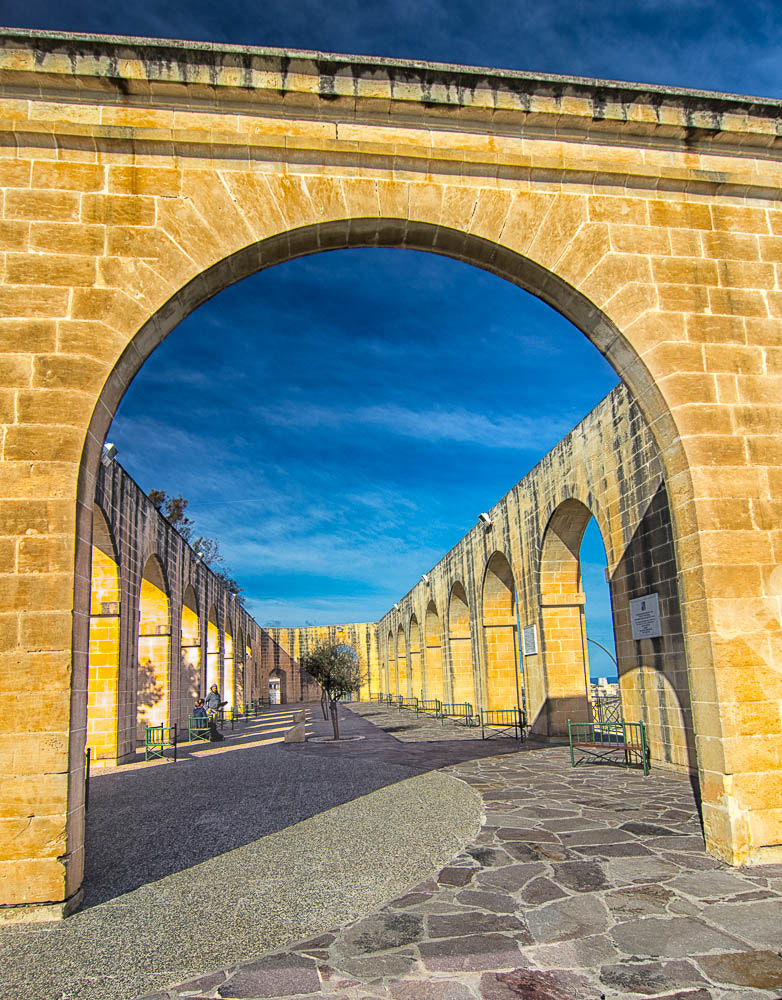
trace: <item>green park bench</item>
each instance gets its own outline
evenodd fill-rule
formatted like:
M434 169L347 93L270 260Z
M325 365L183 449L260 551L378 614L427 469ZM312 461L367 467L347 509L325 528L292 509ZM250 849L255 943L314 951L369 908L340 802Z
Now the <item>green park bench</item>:
M592 762L613 764L627 768L641 767L645 776L649 774L649 750L644 722L631 723L627 722L615 723L574 723L568 720L569 745L572 767Z
M440 712L440 716L443 726L445 718L463 719L466 726L469 727L473 726L475 717L473 707L471 703L463 702L465 703L442 703Z
M209 741L209 721L208 717L200 716L190 716L188 719L188 742L192 742L198 740Z
M398 707L400 710L405 709L409 709L417 711L418 702L418 698L416 697L409 698L400 696Z
M177 726L175 724L169 727L163 725L155 726L147 726L145 732L145 761L152 759L171 759L175 762L177 758ZM166 757L166 751L173 750L173 757Z
M511 737L517 739L523 739L525 722L523 713L517 706L509 709L502 709L480 710L481 739L487 739L495 737Z

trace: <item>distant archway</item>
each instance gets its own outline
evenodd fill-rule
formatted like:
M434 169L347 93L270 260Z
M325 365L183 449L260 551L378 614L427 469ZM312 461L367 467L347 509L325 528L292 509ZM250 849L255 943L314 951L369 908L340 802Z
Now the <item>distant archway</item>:
M410 696L409 683L409 676L407 656L407 645L404 630L400 623L397 633L397 658L398 692L399 695L406 698Z
M195 700L202 690L201 675L201 631L197 597L192 585L188 584L183 594L181 624L181 696L182 706L189 715ZM180 711L180 717L186 713Z
M580 551L582 537L593 514L580 500L568 499L558 506L550 518L544 533L540 569L541 632L546 690L545 695L545 710L534 723L535 728L552 736L566 736L568 720L585 723L590 720L589 699L589 672L584 609L585 600L581 584Z
M213 604L209 610L207 625L207 652L206 675L206 691L215 683L222 692L222 685L220 654L220 636L216 609Z
M426 610L425 623L425 696L429 699L447 700L443 682L442 657L442 626L434 601L430 600Z
M169 591L160 559L154 554L147 559L142 577L139 599L137 690L137 739L142 740L147 725L168 725L170 720L170 662L171 628Z
M450 656L452 696L455 703L468 702L475 708L476 704L469 605L465 589L461 582L456 582L450 592L448 619L448 635Z
M522 701L518 665L518 645L515 590L515 585L511 567L505 555L497 550L489 559L484 576L482 601L484 642L486 653L486 686L488 709L521 708Z
M391 695L399 695L399 681L396 660L396 647L394 637L392 631L389 631L387 641L388 673L388 690Z
M107 520L99 506L95 505L93 511L92 553L88 677L87 730L86 744L94 761L116 762L118 752L120 607L121 596L118 558L115 543Z
M227 702L226 710L230 712L235 707L235 667L233 630L231 620L227 616L223 636L223 679L224 686L221 690L223 700Z
M423 683L421 659L421 648L420 629L416 615L412 615L410 622L409 633L409 652L412 696L421 699L423 696Z

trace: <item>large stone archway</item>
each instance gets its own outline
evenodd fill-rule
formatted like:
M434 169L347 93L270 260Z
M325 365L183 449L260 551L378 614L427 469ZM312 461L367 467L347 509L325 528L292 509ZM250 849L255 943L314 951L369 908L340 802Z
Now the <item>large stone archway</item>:
M0 34L2 241L6 261L0 298L0 417L3 423L0 499L5 572L0 575L0 690L0 740L9 795L0 824L0 906L58 906L73 897L81 881L84 728L89 640L90 532L96 472L105 433L122 395L149 353L199 303L247 274L297 256L341 247L396 246L443 253L495 272L546 300L577 324L617 370L646 418L661 450L673 522L707 839L711 849L736 863L780 856L782 818L775 796L780 774L780 612L779 533L782 292L776 275L782 253L778 124L780 104L697 93L350 57L5 31Z

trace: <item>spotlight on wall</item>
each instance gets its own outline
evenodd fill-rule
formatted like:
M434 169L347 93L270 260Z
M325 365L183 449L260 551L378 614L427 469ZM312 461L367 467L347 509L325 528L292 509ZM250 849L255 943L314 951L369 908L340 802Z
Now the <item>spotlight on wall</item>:
M479 514L479 522L487 527L491 526L493 522L488 513L483 512Z
M108 442L104 444L101 456L101 461L104 466L108 467L115 458L118 452L118 450L116 446Z
M197 562L201 563L202 559L203 561L204 553L200 551L196 553L197 558Z
M421 575L421 580L426 584L430 583L429 582L429 575L425 573Z
M398 603L394 603L393 608L394 606L394 610L398 610L399 609L399 605Z

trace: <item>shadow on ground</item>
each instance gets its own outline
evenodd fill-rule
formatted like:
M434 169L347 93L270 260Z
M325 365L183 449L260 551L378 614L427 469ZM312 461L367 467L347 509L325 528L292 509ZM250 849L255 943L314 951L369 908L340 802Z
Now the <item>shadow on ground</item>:
M352 745L261 743L281 738L295 706L285 706L285 714L272 712L226 731L226 743L181 746L179 761L93 773L86 832L86 859L83 908L91 907L284 829L375 790L448 764L490 754L506 753L518 744L504 740L491 747L478 740L437 742L434 754L432 743L404 744L348 710L340 709L345 733L361 733L366 739ZM319 707L310 704L308 732L312 737L331 734L331 724L322 720Z

